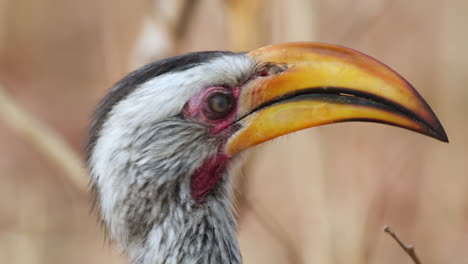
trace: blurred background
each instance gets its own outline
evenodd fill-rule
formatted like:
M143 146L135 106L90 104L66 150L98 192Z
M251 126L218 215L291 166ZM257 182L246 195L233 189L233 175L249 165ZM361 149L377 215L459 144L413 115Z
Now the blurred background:
M236 177L237 206L240 213L239 236L245 263L412 263L410 259L382 229L387 223L403 240L414 245L422 263L468 263L468 257L468 104L468 1L464 0L208 0L155 0L151 1L99 0L0 0L0 166L0 263L26 264L85 263L126 263L126 258L105 240L104 233L91 209L92 199L87 189L88 178L83 168L86 131L94 106L111 86L131 70L151 61L190 51L209 50L248 50L269 44L293 41L315 41L336 43L357 49L381 60L406 77L428 101L446 128L451 142L447 145L411 132L378 124L348 123L311 129L256 147Z

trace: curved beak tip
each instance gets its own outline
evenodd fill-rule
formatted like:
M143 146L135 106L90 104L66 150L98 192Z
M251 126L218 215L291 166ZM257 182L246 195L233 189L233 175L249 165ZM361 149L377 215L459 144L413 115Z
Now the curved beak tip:
M433 130L433 136L434 138L446 143L449 143L449 139L447 134L444 128L441 123L437 120L437 124ZM435 118L435 115L434 116Z

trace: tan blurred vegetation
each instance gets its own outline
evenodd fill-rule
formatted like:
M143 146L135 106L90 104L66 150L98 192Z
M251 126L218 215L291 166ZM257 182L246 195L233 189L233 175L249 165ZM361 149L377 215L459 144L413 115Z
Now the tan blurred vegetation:
M415 245L422 263L467 263L468 259L468 126L468 0L289 0L264 0L142 1L106 0L84 1L60 0L0 0L0 82L5 88L0 97L0 263L125 263L125 258L107 243L91 209L91 198L85 187L89 177L82 173L83 145L92 109L108 88L128 71L152 60L194 50L247 50L272 43L295 41L315 41L336 43L352 47L369 54L388 64L410 80L432 106L446 128L451 141L449 145L400 129L374 124L350 123L321 127L294 134L256 148L236 178L240 213L239 235L245 263L411 263L410 259L382 229L385 223L392 226L402 239Z

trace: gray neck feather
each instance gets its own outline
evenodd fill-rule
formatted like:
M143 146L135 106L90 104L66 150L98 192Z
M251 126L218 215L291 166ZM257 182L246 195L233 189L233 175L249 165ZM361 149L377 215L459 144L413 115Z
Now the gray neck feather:
M201 205L194 202L190 193L190 177L203 161L216 154L221 140L209 134L206 126L175 117L161 122L145 124L125 132L129 135L119 135L120 139L127 138L111 145L113 153L108 159L100 162L112 164L111 169L101 170L94 169L91 162L94 189L102 218L108 228L111 238L119 243L122 250L128 253L132 264L145 264L224 263L242 263L236 236L236 223L231 205L231 194L230 177L224 175L213 191ZM95 148L102 147L98 141Z
M142 244L137 244L134 253L130 252L132 263L144 264L165 263L171 264L188 263L228 263L241 264L241 259L235 231L236 223L234 218L230 210L230 205L228 201L225 197L218 197L222 199L214 199L199 206L191 209L185 208L179 208L174 212L157 223L151 230Z

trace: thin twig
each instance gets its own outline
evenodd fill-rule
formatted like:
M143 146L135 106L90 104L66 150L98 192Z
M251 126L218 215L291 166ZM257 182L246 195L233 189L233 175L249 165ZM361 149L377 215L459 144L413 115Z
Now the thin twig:
M80 190L87 191L87 174L82 161L78 155L72 150L61 136L56 133L29 113L20 107L7 93L4 88L0 84L0 118L4 120L8 126L26 141L44 155L50 161L64 172L64 174L72 184Z
M398 236L391 230L389 226L385 225L387 226L384 226L384 232L388 233L390 236L394 238L394 239L401 247L410 257L414 262L416 264L422 264L417 256L413 245L410 245L406 244L400 240Z

